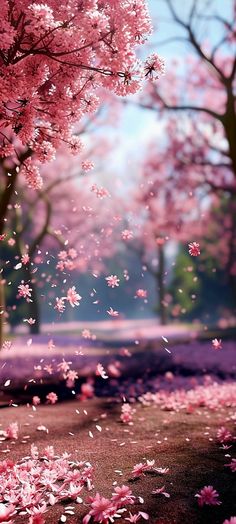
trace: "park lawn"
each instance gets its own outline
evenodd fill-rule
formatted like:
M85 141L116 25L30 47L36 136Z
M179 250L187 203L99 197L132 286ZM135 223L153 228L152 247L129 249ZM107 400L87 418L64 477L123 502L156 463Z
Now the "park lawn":
M0 410L2 428L17 420L20 427L19 440L3 441L0 446L2 459L10 458L15 461L30 454L30 446L33 442L41 451L45 446L54 445L56 453L70 452L73 460L88 460L95 468L94 489L91 493L99 492L103 495L109 497L113 490L113 482L130 486L135 496L141 496L145 501L128 507L132 512L145 511L150 515L149 524L222 524L225 519L236 514L235 502L236 494L233 485L234 474L223 465L230 461L225 455L232 453L232 449L222 450L216 439L216 431L220 426L225 425L232 430L233 422L233 408L220 408L214 413L205 408L199 409L192 414L164 411L154 405L147 407L135 404L136 412L133 418L133 425L124 424L119 419L121 405L111 399L94 399L82 402L74 401L40 406L34 411L31 406L8 407ZM46 515L46 524L55 524L59 522L65 506L69 505L74 507L75 516L67 516L67 523L73 524L82 522L82 518L86 513L86 506L69 501L65 504L58 504L50 509ZM164 475L148 474L134 481L130 481L132 468L136 464L146 460L155 459L157 467L168 467L169 471ZM199 508L195 495L204 485L213 485L220 495L221 505ZM171 497L166 499L163 495L151 495L152 490L164 486ZM25 517L18 517L13 521L17 524L25 523ZM42 424L48 429L48 433L36 429ZM97 430L96 425L102 427L101 431ZM122 523L128 521L118 519Z

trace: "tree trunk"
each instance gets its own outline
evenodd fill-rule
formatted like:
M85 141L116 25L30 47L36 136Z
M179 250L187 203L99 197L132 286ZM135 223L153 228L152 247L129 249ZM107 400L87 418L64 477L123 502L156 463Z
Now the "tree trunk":
M26 280L29 280L29 283L32 290L31 294L31 298L32 302L29 302L29 316L33 318L35 321L34 325L29 324L29 330L30 334L39 334L40 332L40 326L41 322L40 313L40 308L38 299L37 284L35 283L34 276L31 272L31 268L30 263L25 266L26 278Z
M0 349L1 349L3 342L4 325L4 321L5 315L4 316L5 310L5 304L4 289L4 285L2 281L0 279Z
M40 310L37 293L37 288L35 284L31 282L32 294L32 299L33 301L34 302L30 303L30 313L32 317L35 321L35 323L31 325L29 325L29 328L30 334L39 334L40 332L41 319L40 318Z
M236 305L236 277L235 273L236 257L236 195L231 195L230 199L229 210L230 215L232 220L231 233L229 244L229 255L227 267L228 277L233 296L233 304Z
M158 248L158 255L159 265L158 270L156 274L157 284L159 299L159 305L158 309L160 317L160 321L161 325L165 325L167 322L167 310L164 303L165 299L165 284L164 280L165 268L165 262L164 249L163 245L159 245Z

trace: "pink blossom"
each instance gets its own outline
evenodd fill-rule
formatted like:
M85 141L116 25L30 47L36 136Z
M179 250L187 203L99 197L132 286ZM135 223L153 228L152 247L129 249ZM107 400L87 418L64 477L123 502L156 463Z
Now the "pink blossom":
M67 292L67 296L66 298L72 307L78 306L80 305L80 301L82 298L76 291L75 286L72 286Z
M35 406L39 405L40 403L41 402L39 397L37 396L33 396L32 400L32 404Z
M222 523L225 524L236 524L236 516L233 516L228 519L227 519Z
M56 309L61 313L63 313L65 309L64 299L62 298L58 298L57 296L56 301L56 306L55 304L54 309Z
M91 398L94 396L94 388L92 384L88 382L87 382L81 385L81 393L82 399Z
M121 414L120 419L125 423L129 423L132 421L133 415L134 414L136 410L134 408L133 409L129 403L126 403L122 405L121 410L122 411Z
M132 514L130 511L129 513L129 517L125 517L125 520L129 521L131 523L136 524L142 517L144 520L148 520L149 519L149 515L147 513L143 512L139 512L136 514Z
M94 163L92 161L88 160L84 160L83 162L82 160L81 166L83 170L83 171L87 172L93 169L94 167Z
M24 321L28 323L30 325L34 325L36 321L36 320L31 317L28 319L24 319Z
M136 292L136 296L140 298L147 298L147 290L142 289L138 289Z
M106 524L109 520L109 518L114 512L115 508L111 501L102 496L98 493L96 493L96 495L90 499L91 501L91 510L90 510L88 515L93 517L94 521ZM83 521L83 523L88 523L88 518L86 521L86 516Z
M96 367L96 372L95 372L97 376L101 376L103 379L107 379L108 377L104 368L102 364L100 363L98 363Z
M153 53L145 62L144 70L145 74L145 76L151 78L151 80L158 79L160 75L164 74L165 70L165 65L164 61L160 56L155 53Z
M145 474L146 471L150 469L148 465L143 463L137 463L133 468L132 473L133 477L139 477Z
M37 507L33 507L31 510L31 515L28 524L45 524L46 522L46 521L43 516L43 515L47 510L47 508L46 503L43 503L42 506Z
M201 491L194 496L198 498L198 502L199 506L208 505L219 505L222 503L218 500L219 496L219 495L217 491L211 486L205 486L200 490Z
M133 504L135 498L132 494L132 492L128 486L123 485L120 487L115 487L114 492L111 499L115 504L117 508L119 508L126 504Z
M122 234L122 239L125 240L129 240L133 238L133 232L130 230L126 229L122 231L121 236Z
M222 427L218 429L217 434L217 438L221 443L225 443L231 441L232 441L232 435L230 431L224 427L222 425Z
M0 504L0 523L2 523L10 521L12 516L13 516L15 509L13 505L6 506L5 504L1 503Z
M22 282L18 287L18 292L20 297L26 298L31 297L32 288L30 288L28 284L24 284L24 281L22 281Z
M26 253L22 255L21 260L22 264L24 265L28 264L29 260L30 262L30 258L28 254L29 253Z
M200 255L200 245L196 242L191 242L193 243L189 243L188 248L189 246L189 254L192 256L196 256Z
M108 286L114 288L114 287L118 287L120 281L116 275L111 275L107 277L106 278L106 279Z
M99 187L95 184L93 184L91 188L91 191L95 193L98 198L103 199L105 197L111 196L110 195L108 191L108 190L102 187L98 188Z
M232 463L226 464L225 465L225 466L230 468L232 472L236 472L236 460L234 457L231 462Z
M13 246L14 246L16 241L14 240L16 239L10 238L8 241L8 245L12 247Z
M107 313L111 316L113 317L117 317L119 316L119 312L115 310L114 311L112 307L110 307L108 311L107 309Z
M55 404L57 402L58 398L57 394L53 392L50 392L46 397L47 401L51 404Z
M212 340L212 345L215 350L218 350L222 349L222 341L220 338L219 340L216 338Z
M19 430L18 423L16 422L14 422L10 424L9 425L6 429L6 437L9 439L18 439L18 434Z
M152 489L152 494L157 495L162 494L160 495L164 495L166 498L170 498L170 494L165 491L165 486L160 487L162 488L157 488L153 490Z

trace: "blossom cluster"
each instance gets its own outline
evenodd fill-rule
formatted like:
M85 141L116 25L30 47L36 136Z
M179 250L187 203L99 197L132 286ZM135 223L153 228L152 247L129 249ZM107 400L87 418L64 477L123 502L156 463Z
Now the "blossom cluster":
M15 147L19 148L20 154L15 156L16 162L23 163L22 170L30 187L40 188L42 184L38 164L54 160L56 149L63 143L68 145L72 153L78 154L83 146L81 139L73 133L73 128L83 117L96 111L101 103L97 93L103 88L109 89L119 95L124 95L136 92L140 87L145 76L151 77L163 71L162 61L156 55L142 64L136 57L136 47L144 43L153 30L145 0L137 0L133 3L122 0L108 0L102 3L97 0L70 1L59 3L55 0L48 0L43 3L37 3L30 0L2 0L0 27L1 36L0 51L1 129L6 130L1 133L2 146L1 153L4 157L14 155ZM85 170L92 166L85 163Z
M163 390L161 390L155 393L148 392L138 398L139 400L144 406L154 404L159 405L163 410L172 411L177 411L184 410L191 411L200 407L206 407L212 410L218 411L223 406L232 407L236 407L236 385L232 382L223 384L214 383L209 385L200 385L190 390L178 389L171 392Z
M0 511L7 522L11 516L20 514L24 516L29 524L45 523L44 515L50 507L64 500L68 499L82 503L81 495L84 488L91 490L93 486L92 478L93 474L93 469L90 463L86 462L74 462L70 459L70 455L65 452L60 456L55 453L53 446L48 446L40 453L36 446L32 443L31 448L31 456L24 458L17 463L7 460L0 463L1 480L0 489Z

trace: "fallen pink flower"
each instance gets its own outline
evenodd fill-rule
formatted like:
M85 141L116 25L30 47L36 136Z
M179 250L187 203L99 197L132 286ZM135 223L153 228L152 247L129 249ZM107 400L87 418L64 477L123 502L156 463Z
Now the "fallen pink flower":
M15 511L15 507L12 504L8 506L4 505L6 504L0 503L0 523L2 523L10 521L10 520L13 515Z
M160 488L154 489L152 492L153 495L158 495L160 494L165 496L166 498L170 498L170 494L165 491L165 486L163 486Z
M200 490L201 491L194 496L198 498L198 502L199 506L208 505L219 505L222 503L218 500L219 496L219 495L217 491L212 487L214 486L205 486Z
M231 462L232 463L226 464L225 465L225 466L230 468L232 472L236 472L236 460L234 457Z

